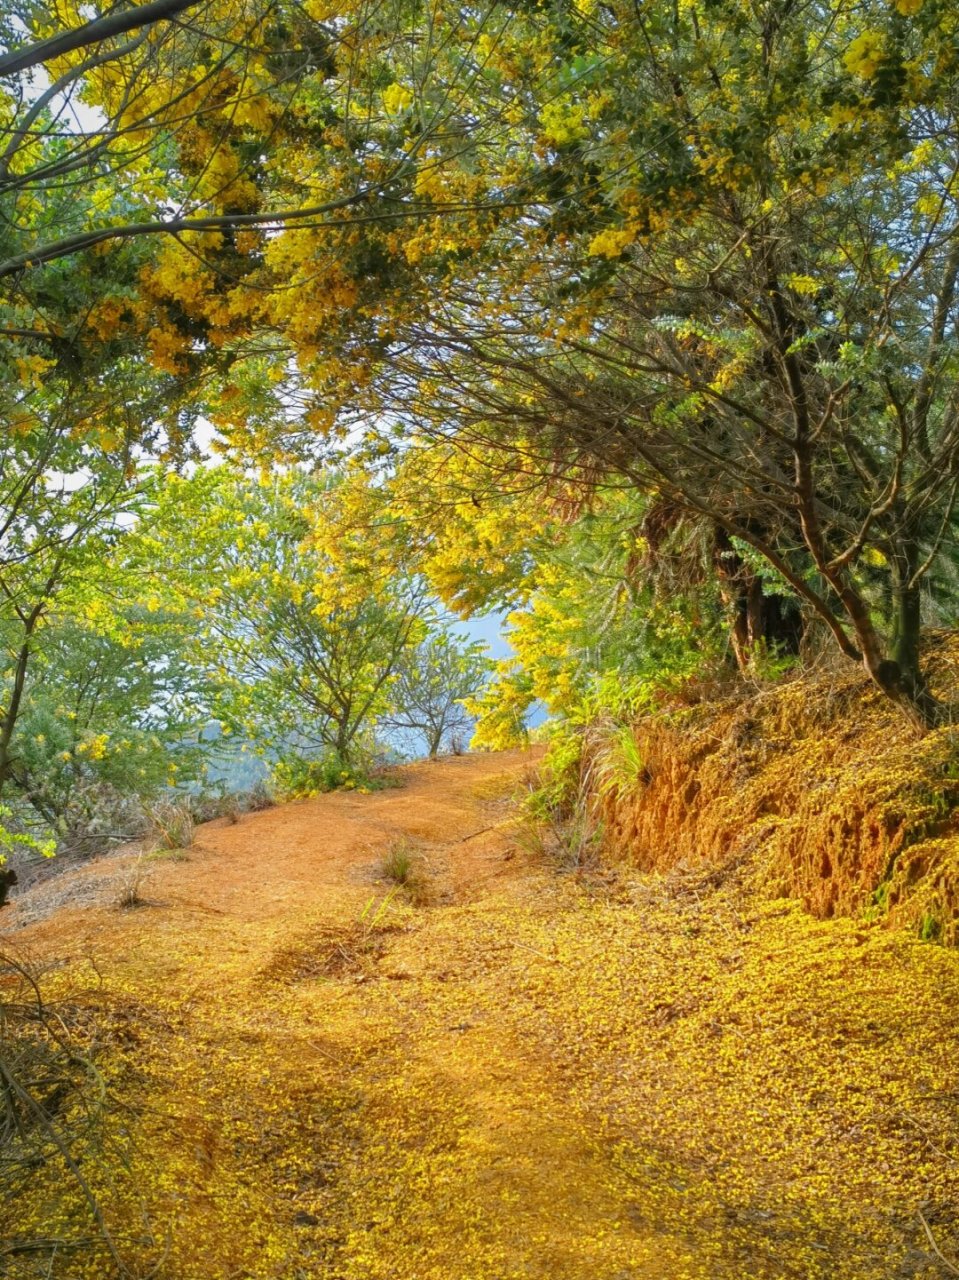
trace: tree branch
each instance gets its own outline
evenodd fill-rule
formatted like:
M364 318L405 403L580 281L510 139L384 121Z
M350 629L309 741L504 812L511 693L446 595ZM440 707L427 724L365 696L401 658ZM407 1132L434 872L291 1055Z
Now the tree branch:
M11 76L21 71L52 60L77 49L100 43L115 36L161 21L167 20L206 0L153 0L153 2L136 8L115 12L89 22L80 27L55 35L37 43L0 56L0 77Z

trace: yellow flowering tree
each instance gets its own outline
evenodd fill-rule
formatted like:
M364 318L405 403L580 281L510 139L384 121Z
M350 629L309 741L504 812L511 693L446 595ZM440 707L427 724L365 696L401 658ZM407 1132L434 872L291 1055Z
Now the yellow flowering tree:
M418 270L384 324L391 342L362 350L362 377L343 403L464 451L500 448L515 475L548 478L575 473L661 495L683 513L711 524L743 575L787 584L805 610L919 728L942 717L919 660L919 626L947 572L959 478L959 421L954 390L959 223L955 115L957 67L951 15L938 4L832 4L826 21L786 5L759 11L735 0L702 9L695 4L575 9L540 24L534 53L521 19L477 68L477 94L490 112L497 100L510 124L499 147L487 137L476 143L500 189L525 196L453 249L406 239L402 249Z
M918 660L924 595L951 536L957 430L950 388L956 255L954 19L938 0L830 4L822 14L778 3L761 12L741 0L644 7L563 4L547 13L492 5L468 13L436 3L375 10L315 3L261 9L238 0L210 0L183 20L108 32L81 9L62 3L15 66L40 62L101 115L56 155L55 99L7 94L8 172L0 184L10 245L0 271L23 359L44 359L43 289L57 263L132 242L143 257L130 307L104 296L94 331L119 323L138 335L154 366L176 380L211 372L206 402L220 432L264 456L287 404L296 399L303 431L343 433L363 423L509 451L520 475L589 472L660 494L760 557L888 696L921 726L941 715ZM75 166L81 198L68 207L61 165ZM20 281L35 282L28 309L13 313ZM47 222L37 194L53 199ZM111 175L133 175L123 192Z

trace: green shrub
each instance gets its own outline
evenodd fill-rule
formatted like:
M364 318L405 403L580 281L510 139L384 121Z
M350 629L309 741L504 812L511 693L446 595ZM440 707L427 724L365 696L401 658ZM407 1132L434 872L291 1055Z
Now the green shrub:
M372 789L373 784L366 768L355 763L347 762L335 752L330 752L318 758L292 754L284 756L272 766L269 782L270 790L277 801L283 801L314 796L339 789L367 791Z

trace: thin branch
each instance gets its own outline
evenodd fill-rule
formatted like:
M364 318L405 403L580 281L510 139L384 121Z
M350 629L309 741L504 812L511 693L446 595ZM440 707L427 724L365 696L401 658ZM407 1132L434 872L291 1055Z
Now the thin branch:
M0 57L0 77L11 76L19 72L52 60L78 49L102 42L115 36L174 17L190 8L198 6L206 0L153 0L153 2L138 8L119 11L86 23L82 26L48 38L35 44L13 51Z
M917 1210L917 1217L923 1229L930 1246L937 1257L949 1273L953 1275L959 1276L959 1268L945 1257L941 1251L937 1243L929 1225L921 1210Z

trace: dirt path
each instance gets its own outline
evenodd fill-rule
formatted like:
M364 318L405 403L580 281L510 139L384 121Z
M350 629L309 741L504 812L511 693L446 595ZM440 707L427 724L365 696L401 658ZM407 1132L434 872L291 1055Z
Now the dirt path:
M95 1011L104 1072L131 1107L134 1146L90 1173L120 1247L161 1280L781 1280L790 1277L931 1277L949 1274L930 1246L920 1214L947 1257L959 1247L959 1064L956 1052L959 969L953 953L847 922L814 924L789 903L751 904L730 890L562 875L510 830L505 796L530 762L520 754L460 758L406 769L403 788L366 795L340 793L203 828L186 861L155 861L138 889L149 905L124 912L113 904L134 871L114 862L86 871L86 904L13 932L31 953L64 961L49 980L71 1007ZM67 1231L76 1214L69 1186L37 1173L33 1219L16 1223L18 1233ZM426 881L413 895L381 878L383 854L400 843L418 849ZM52 1275L104 1279L112 1269L103 1255L75 1254Z

